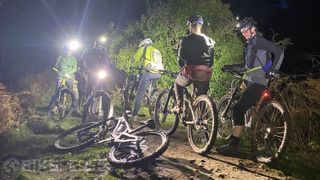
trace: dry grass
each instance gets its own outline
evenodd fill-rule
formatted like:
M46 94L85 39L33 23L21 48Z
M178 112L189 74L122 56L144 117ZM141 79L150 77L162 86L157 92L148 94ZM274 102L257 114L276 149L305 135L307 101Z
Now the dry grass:
M278 92L279 96L287 106L289 110L293 125L292 142L299 144L297 145L308 144L314 141L319 141L320 133L319 129L320 127L320 79L313 79L306 76L302 77L299 77L299 82L297 82L297 78L286 76L276 81L273 85L273 90Z

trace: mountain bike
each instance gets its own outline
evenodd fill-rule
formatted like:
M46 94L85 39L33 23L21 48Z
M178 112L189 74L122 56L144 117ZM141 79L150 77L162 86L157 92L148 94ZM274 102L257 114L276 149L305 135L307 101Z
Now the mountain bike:
M65 152L73 152L84 148L96 143L99 144L106 143L110 149L107 159L112 166L126 168L143 165L143 164L154 160L163 154L169 146L169 137L162 131L155 130L155 123L153 119L144 122L139 126L134 129L132 125L128 120L128 114L124 109L122 117L115 118L113 117L97 122L88 122L72 128L68 130L57 138L54 145L58 150ZM128 91L123 87L122 92L124 97ZM123 100L123 106L126 107L127 101L125 98ZM146 131L145 128L149 128Z
M142 75L144 68L140 67L132 67L131 66L130 71L127 81L127 86L126 88L128 92L128 105L127 110L132 111L133 109L136 93L143 74ZM154 114L154 111L156 99L158 96L159 92L157 88L154 88L154 82L153 82L148 86L147 91L143 99L143 104L147 106L149 114L152 115Z
M218 128L218 116L216 107L215 103L212 98L206 95L201 95L195 98L195 89L193 86L193 92L191 95L185 87L184 89L184 101L182 104L181 113L174 113L170 110L177 105L174 87L174 82L170 88L165 90L160 93L158 97L156 102L155 115L155 119L157 127L162 130L171 135L175 132L181 119L183 125L187 127L187 134L188 140L194 152L203 155L209 153L215 142ZM167 74L174 78L178 74L167 71L160 71L164 74Z
M274 98L269 88L271 81L277 77L273 77L268 83L267 88L263 92L259 100L255 105L255 106L248 110L245 115L245 126L251 135L252 150L256 160L260 162L271 163L279 159L286 149L289 140L291 129L291 122L287 108ZM218 105L219 123L218 134L218 138L224 139L228 139L232 133L232 120L233 108L241 94L241 85L244 81L244 75L235 71L228 71L236 78L232 82L228 93L221 98Z
M107 73L106 68L102 68L98 70L93 72L88 72L93 74L94 75L92 81L96 79L96 81L93 86L86 102L84 103L83 110L82 122L84 123L89 122L98 121L111 117L113 113L113 108L111 100L111 98L108 92L104 90L104 84L110 75Z
M55 93L52 97L49 103L48 108L48 118L53 120L56 121L61 121L63 120L70 115L73 110L75 106L75 96L73 90L68 86L68 82L66 81L72 81L72 83L76 84L77 82L76 80L71 78L64 74L63 76L62 74L62 79L58 88ZM56 72L56 73L60 73L57 68L52 68L52 70ZM77 86L72 86L75 87Z

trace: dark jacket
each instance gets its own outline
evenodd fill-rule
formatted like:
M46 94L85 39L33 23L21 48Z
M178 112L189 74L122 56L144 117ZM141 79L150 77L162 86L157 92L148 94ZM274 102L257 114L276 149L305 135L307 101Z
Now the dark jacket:
M195 34L190 34L182 39L180 43L180 45L178 53L178 62L181 68L185 65L205 65L209 67L213 66L214 54L214 43L215 43L212 39L207 36L203 34L199 35Z

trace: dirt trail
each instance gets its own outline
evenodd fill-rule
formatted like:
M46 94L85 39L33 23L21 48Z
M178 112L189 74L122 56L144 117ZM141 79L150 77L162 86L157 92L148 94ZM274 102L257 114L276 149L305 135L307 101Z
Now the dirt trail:
M117 177L122 178L135 179L139 178L146 179L195 179L248 179L286 179L287 177L283 176L282 173L274 170L268 170L263 168L263 164L257 163L250 160L228 157L217 154L214 150L206 157L195 154L187 142L182 142L178 139L172 138L168 149L153 165L148 168L140 169L131 169L124 174Z

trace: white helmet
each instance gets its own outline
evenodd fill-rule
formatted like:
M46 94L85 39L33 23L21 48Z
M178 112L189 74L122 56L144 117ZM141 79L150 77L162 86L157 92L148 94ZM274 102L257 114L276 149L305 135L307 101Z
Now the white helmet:
M148 45L152 45L152 40L149 38L147 38L143 40L139 43L139 47L140 47Z

